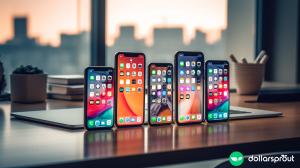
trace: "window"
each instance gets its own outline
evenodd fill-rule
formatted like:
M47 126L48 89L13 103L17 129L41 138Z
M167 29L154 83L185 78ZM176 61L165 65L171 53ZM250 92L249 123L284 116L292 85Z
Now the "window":
M183 0L146 0L142 3L138 0L106 0L106 11L106 64L112 66L114 61L114 54L119 51L138 51L146 53L147 63L156 62L169 62L173 63L175 53L180 50L187 50L202 51L205 55L205 59L228 59L229 54L233 53L240 59L244 57L250 60L254 60L255 46L255 15L256 11L255 4L255 0Z
M0 59L3 61L6 75L10 74L13 70L20 65L30 65L37 66L42 69L48 74L71 74L82 73L84 68L90 64L90 25L91 1L85 0L21 0L2 0L0 8Z

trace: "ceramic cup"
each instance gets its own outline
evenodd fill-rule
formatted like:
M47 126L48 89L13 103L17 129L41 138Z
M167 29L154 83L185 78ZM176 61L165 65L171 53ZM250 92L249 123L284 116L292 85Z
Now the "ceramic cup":
M237 93L239 94L246 95L250 95L257 94L259 91L261 87L265 74L265 64L256 64L252 63L244 64L238 63L233 66L236 79Z

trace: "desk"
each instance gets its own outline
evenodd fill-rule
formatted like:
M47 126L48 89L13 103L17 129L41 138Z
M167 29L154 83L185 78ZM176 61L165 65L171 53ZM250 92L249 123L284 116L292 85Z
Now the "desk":
M32 105L10 104L10 102L0 102L0 167L31 166L37 166L46 165L50 166L83 167L96 167L108 165L113 166L127 165L142 166L151 166L183 162L199 161L203 160L221 158L227 158L232 151L238 150L245 154L251 154L300 149L300 102L270 103L245 103L245 100L255 100L255 96L239 96L233 93L231 96L231 104L237 106L279 111L283 112L283 117L231 121L227 123L217 123L205 125L196 125L180 126L172 125L168 126L152 127L146 126L134 128L126 128L104 131L96 131L86 132L83 130L78 130L74 131L15 119L10 119L10 111L17 111L39 109L51 109L77 107L82 107L82 102L72 102L53 100L47 100L47 103Z

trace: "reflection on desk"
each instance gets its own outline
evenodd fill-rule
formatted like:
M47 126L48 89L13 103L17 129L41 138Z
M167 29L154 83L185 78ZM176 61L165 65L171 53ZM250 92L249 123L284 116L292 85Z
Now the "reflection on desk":
M226 123L216 123L218 124L202 125L192 125L180 126L174 125L151 127L147 126L134 128L125 128L114 130L86 131L84 134L84 153L85 157L92 158L99 157L122 156L132 155L142 153L148 153L170 151L180 149L184 149L202 146L205 144L211 145L228 143L228 135L229 125Z

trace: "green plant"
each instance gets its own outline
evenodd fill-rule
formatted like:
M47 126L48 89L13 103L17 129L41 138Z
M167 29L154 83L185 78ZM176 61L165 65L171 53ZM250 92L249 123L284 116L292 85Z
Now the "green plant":
M3 93L6 86L6 82L4 73L4 69L2 61L0 59L0 95ZM1 58L1 54L0 56Z
M38 67L34 67L31 65L23 66L22 64L20 67L16 68L13 72L13 74L43 74L43 70L39 69Z

